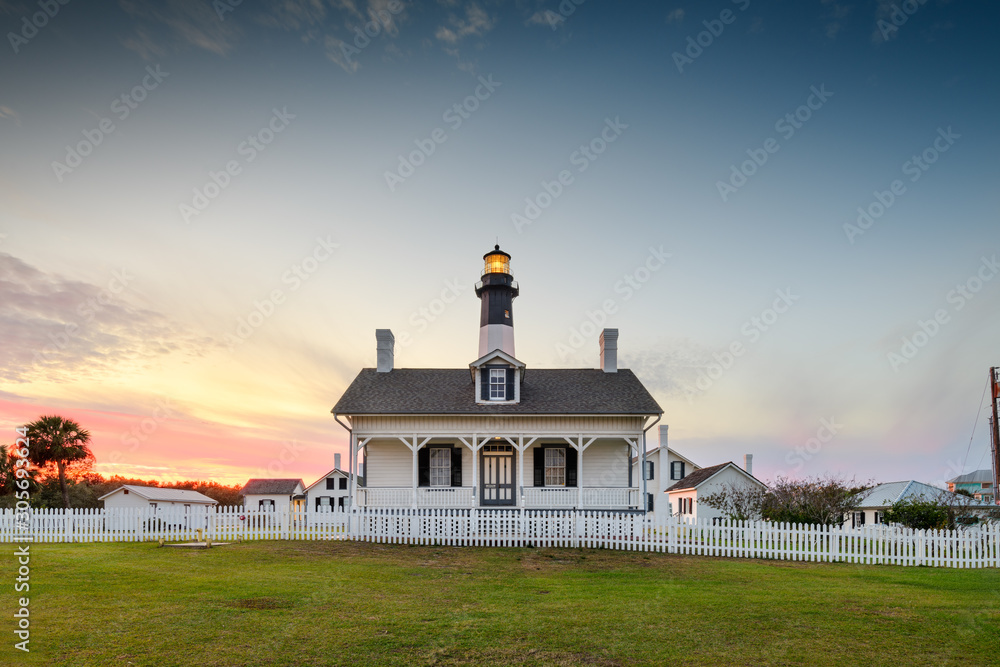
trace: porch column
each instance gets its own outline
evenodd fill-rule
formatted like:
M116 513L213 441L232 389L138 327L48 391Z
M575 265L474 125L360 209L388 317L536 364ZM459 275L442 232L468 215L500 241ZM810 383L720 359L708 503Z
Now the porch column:
M583 458L584 454L583 437L581 434L578 438L577 473L578 497L578 508L582 510L584 506L583 505Z
M415 510L417 507L418 469L418 455L417 438L415 434L413 437L412 452L412 506Z
M349 475L349 507L344 510L353 509L356 503L356 475L355 471L356 447L356 438L352 429L349 438L349 463L348 467Z
M471 449L473 462L472 471L472 481L473 507L477 507L479 503L477 491L479 478L478 475L478 449L477 445L478 441L478 437L474 434L471 441L472 445Z
M518 436L518 444L517 448L518 466L517 483L516 490L518 495L516 505L523 510L524 504L524 449L523 436Z

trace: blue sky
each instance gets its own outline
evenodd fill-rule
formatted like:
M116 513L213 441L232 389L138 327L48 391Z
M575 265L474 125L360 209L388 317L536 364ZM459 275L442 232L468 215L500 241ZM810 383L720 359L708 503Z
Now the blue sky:
M311 479L326 471L346 440L327 412L359 369L374 364L374 328L411 334L396 359L403 366L464 367L477 352L478 303L472 291L483 253L499 238L522 290L516 303L518 356L533 367L596 366L599 347L588 321L620 328L620 352L665 408L675 448L704 466L753 453L760 476L838 473L882 481L913 478L932 483L987 464L985 413L971 439L988 367L998 363L1000 280L995 278L998 155L996 7L989 2L721 2L713 3L288 1L284 2L69 2L43 22L38 3L2 0L0 66L0 287L2 420L8 429L43 412L62 412L92 424L100 471L241 481L263 470ZM835 436L816 446L824 419L837 424ZM880 214L858 228L858 207ZM141 448L127 434L145 422ZM745 350L729 364L725 354L736 342ZM400 158L422 164L400 172Z

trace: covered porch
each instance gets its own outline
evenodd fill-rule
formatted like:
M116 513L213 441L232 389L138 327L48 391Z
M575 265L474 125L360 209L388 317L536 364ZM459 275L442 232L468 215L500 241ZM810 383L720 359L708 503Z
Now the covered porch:
M642 433L601 433L585 434L433 434L394 436L352 434L352 466L363 469L361 483L353 482L354 507L383 508L446 509L492 508L622 510L644 510L641 480L632 479L631 459L641 453Z

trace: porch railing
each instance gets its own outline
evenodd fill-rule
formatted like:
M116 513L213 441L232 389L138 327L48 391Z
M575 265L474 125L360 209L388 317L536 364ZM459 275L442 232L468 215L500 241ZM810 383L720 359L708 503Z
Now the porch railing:
M415 490L408 487L357 488L357 503L359 507L406 508L414 507L414 490L417 508L476 508L477 502L473 487L419 487ZM636 488L583 487L583 509L642 509L640 501L640 490ZM524 507L534 509L563 509L578 508L580 504L580 490L576 488L524 487Z

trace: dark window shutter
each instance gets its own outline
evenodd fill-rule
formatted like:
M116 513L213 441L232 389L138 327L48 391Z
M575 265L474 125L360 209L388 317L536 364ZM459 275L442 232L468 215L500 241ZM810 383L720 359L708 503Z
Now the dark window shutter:
M678 479L683 479L686 475L685 464L683 461L679 462L678 463L679 471L679 475Z
M452 449L451 466L451 485L454 487L458 487L462 486L462 450L459 446Z
M535 487L544 487L544 449L541 447L537 447L534 451L534 477L533 481Z
M511 401L515 399L514 382L515 369L509 367L506 371L506 381L505 400Z
M646 476L646 480L653 480L655 475L654 471L655 469L655 461L647 461L646 463L648 468Z
M430 485L430 451L428 447L423 447L418 450L418 486L425 487Z
M570 447L566 447L566 461L565 484L566 487L577 487L578 482L577 477L577 459L578 451Z
M485 366L480 369L481 396L481 400L486 401L490 400L490 375L489 366Z
M647 493L647 497L646 512L650 512L654 511L654 497L652 493Z

